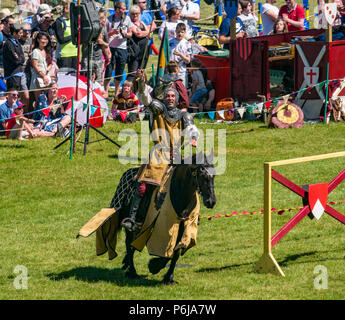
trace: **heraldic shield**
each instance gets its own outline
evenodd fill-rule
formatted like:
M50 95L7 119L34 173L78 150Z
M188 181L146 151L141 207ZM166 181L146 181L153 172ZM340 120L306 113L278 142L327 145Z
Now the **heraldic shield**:
M327 205L328 191L328 183L321 183L317 184L313 184L309 185L308 196L309 203L310 209L315 218L318 220L320 219Z
M333 25L335 19L337 15L337 4L335 3L326 3L324 9L324 14L327 22L331 25Z

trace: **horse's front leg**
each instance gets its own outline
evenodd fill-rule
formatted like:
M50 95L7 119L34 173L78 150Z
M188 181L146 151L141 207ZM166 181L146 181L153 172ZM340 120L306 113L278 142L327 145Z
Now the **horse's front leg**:
M164 276L163 281L163 283L168 284L176 284L179 282L174 281L173 276L174 278L174 270L176 266L176 263L179 258L181 253L181 249L178 249L174 251L173 257L172 257L170 266L167 272ZM184 223L185 222L181 221L180 224L177 237L176 244L178 244L182 238L184 231Z
M133 233L126 230L126 242L125 240L126 246L126 255L123 260L123 269L126 270L126 277L131 278L136 278L140 277L137 274L134 264L134 256L135 250L131 245L132 240L133 242Z
M175 251L171 260L171 262L168 270L163 279L163 283L168 284L176 284L179 282L174 281L173 276L174 278L174 270L176 266L176 263L180 256L180 253L181 249L179 249Z

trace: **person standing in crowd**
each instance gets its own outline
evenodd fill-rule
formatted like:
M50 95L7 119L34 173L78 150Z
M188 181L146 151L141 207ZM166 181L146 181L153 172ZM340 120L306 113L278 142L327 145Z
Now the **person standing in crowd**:
M57 66L60 68L64 68L77 69L78 63L77 52L77 47L72 43L70 17L70 0L62 0L63 7L62 16L56 19L55 23L53 25L57 41L57 51L56 49Z
M178 94L179 94L177 107L181 110L186 112L189 105L189 99L188 92L186 88L183 83L183 80L178 76L179 72L179 66L177 62L175 61L169 61L167 64L167 72L162 78L163 82L172 82L173 84L172 86L177 90Z
M101 8L99 11L100 24L101 24L102 29L100 37L98 40L98 44L101 45L103 53L103 61L104 59L102 70L102 79L101 83L103 86L104 77L104 73L106 69L106 67L110 64L111 60L111 53L109 45L109 40L108 35L105 28L106 28L107 18L107 11L105 8ZM109 96L107 96L104 91L104 97L106 98Z
M44 88L50 84L51 80L48 74L50 70L47 61L47 57L51 56L51 42L48 34L44 32L39 32L35 39L34 44L31 60L31 80L30 89L35 91L34 93L36 101L41 91L36 89Z
M8 90L6 96L6 101L0 105L0 136L1 136L5 135L5 131L6 127L5 121L10 118L14 110L14 109L18 104L18 91L14 88L8 88Z
M168 40L170 40L174 38L177 25L179 23L183 22L180 18L180 12L182 11L175 7L168 9L168 18L162 23L158 32L158 36L161 41L162 39L165 27L167 28L168 36Z
M242 12L238 17L242 22L245 34L249 37L254 37L258 36L257 23L258 19L257 17L253 15L252 10L253 8L251 2L247 0L239 0L239 4L240 3L242 8Z
M141 68L141 64L144 58L144 54L148 55L148 50L146 47L148 43L148 39L150 30L149 26L143 23L140 18L141 11L138 5L133 5L130 10L130 18L133 25L132 30L133 34L132 37L133 41L137 44L140 50L138 55L136 57L132 57L128 62L128 71L127 80L134 82L134 81L138 68ZM146 48L146 53L145 51Z
M188 83L187 74L187 65L190 64L192 51L190 43L185 39L186 29L186 25L183 23L179 23L176 28L176 37L169 41L169 48L171 53L170 60L176 61L179 66L179 70L178 75L180 79L182 79L184 85L186 88Z
M22 25L23 29L23 33L21 37L19 38L19 42L21 45L23 50L24 56L24 70L25 70L32 52L32 44L31 31L31 27L29 23L23 23Z
M219 44L223 44L223 48L229 50L229 45L231 38L231 29L230 31L231 25L231 20L227 16L222 22L220 26L219 35ZM238 3L238 10L236 20L236 38L239 38L244 36L244 31L242 22L239 18L238 16L242 13L242 8L240 3Z
M34 39L36 36L38 32L46 32L50 37L54 37L54 31L52 27L54 20L51 7L47 4L41 4L38 9L36 17L36 21L33 23L32 32L32 38Z
M190 36L193 32L194 21L200 19L200 8L198 4L193 2L191 1L193 0L185 0L185 2L181 12L180 18L183 20L187 27L187 31L186 34Z
M149 41L148 44L147 53L144 59L143 68L144 69L145 69L149 58L150 46L153 43L152 34L156 29L157 27L156 23L154 21L154 14L152 11L148 11L147 8L147 1L145 0L138 0L137 4L140 8L141 12L140 18L143 23L148 26L151 32L148 36Z
M15 88L21 92L21 98L25 103L29 103L29 94L28 90L27 83L24 71L24 62L25 60L23 51L21 46L19 40L23 33L22 25L16 23L10 26L10 36L7 40L4 45L3 52L5 58L3 62L4 66L4 74L6 81L7 87L11 87Z
M305 12L302 6L298 5L294 0L285 0L286 4L287 5L284 5L280 8L278 16L282 18L287 24L288 30L289 32L303 30L304 26Z
M1 68L0 73L4 74L3 73L3 46L8 38L10 37L10 25L14 23L13 13L8 10L10 9L5 8L1 10L0 11L0 70Z
M266 0L266 3L263 4L261 8L261 13L263 29L263 35L268 35L273 30L273 26L278 17L279 11L279 9L273 4L277 2L277 0Z
M124 69L127 62L127 38L132 37L132 23L129 17L125 15L126 10L126 6L124 2L120 1L115 3L115 14L109 17L107 22L106 29L109 39L109 44L112 56L111 63L107 66L104 83L104 88L107 95L108 92L113 69L115 68L115 96L119 95L120 89L120 85Z
M157 27L157 26L153 19L153 14L152 12L147 10L147 1L145 0L138 0L137 4L139 7L141 11L141 15L140 18L142 22L146 25L150 26L151 30L151 32L155 32L154 31ZM152 22L152 27L151 25Z
M282 18L278 18L275 22L273 26L273 29L271 33L269 34L275 34L288 32L288 28L286 23Z

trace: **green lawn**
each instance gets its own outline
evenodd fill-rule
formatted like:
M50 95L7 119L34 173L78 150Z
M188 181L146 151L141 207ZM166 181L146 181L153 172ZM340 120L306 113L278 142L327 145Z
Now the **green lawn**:
M80 228L100 209L108 206L121 175L131 165L121 165L117 156L119 150L107 140L88 145L86 157L82 155L83 145L78 143L72 161L68 154L69 146L65 145L54 152L53 147L61 140L52 138L27 141L13 141L0 138L1 176L0 180L1 192L0 223L2 267L0 271L0 299L9 299L344 299L343 281L345 272L342 267L344 262L344 226L325 214L320 221L305 219L273 248L273 254L285 273L285 278L267 274L256 274L253 267L262 254L263 230L263 218L261 214L233 216L227 218L201 219L197 246L189 251L178 263L193 266L176 269L175 276L179 286L167 287L160 284L163 274L150 275L147 268L149 257L146 251L135 254L138 273L144 277L140 280L127 280L120 266L124 251L124 233L120 234L118 249L119 257L109 262L106 256L95 257L95 235L85 239L74 239ZM345 126L338 123L306 125L301 129L274 130L265 128L261 122L249 122L236 125L197 125L202 130L224 128L227 133L226 173L216 177L215 183L217 203L212 211L202 206L200 214L204 216L222 215L236 212L260 210L263 206L263 162L345 150ZM277 170L299 185L320 182L330 182L344 167L344 160L340 158L282 167ZM291 208L301 205L300 198L273 182L273 208ZM328 290L318 290L314 289L314 269L321 264L328 270ZM17 274L13 271L20 264L28 269L28 288L24 290L15 289L14 284ZM298 211L290 211L280 216L273 212L272 230L273 234ZM102 131L117 141L119 131L125 126L114 122L107 122ZM340 185L330 196L330 201L344 201L344 185ZM127 126L139 132L140 123ZM344 205L338 204L334 208L344 212ZM91 131L91 141L100 137Z
M127 280L120 267L124 252L124 233L120 234L118 248L119 257L109 262L106 256L95 257L95 235L85 239L74 239L80 228L102 208L108 207L122 173L132 165L120 164L117 147L107 141L96 142L87 146L87 154L83 157L83 144L77 143L73 160L69 159L69 144L64 145L56 151L52 149L62 140L53 138L24 141L13 141L0 138L0 195L0 226L1 242L0 299L132 299L167 300L182 299L344 299L344 226L325 214L319 221L305 219L273 248L273 254L285 273L285 278L272 275L254 273L254 267L263 252L263 216L259 214L232 216L225 218L201 219L197 246L180 259L178 263L191 266L176 269L175 279L180 283L176 286L164 286L160 282L165 271L155 275L149 274L147 267L149 257L146 251L136 254L135 259L138 273L144 277L139 280ZM236 125L205 125L196 120L196 124L204 133L206 129L226 129L226 172L216 177L215 184L217 203L212 211L202 206L200 214L204 216L222 215L245 211L249 212L263 208L263 162L341 151L345 149L345 126L339 123L304 125L302 129L266 129L261 122L247 122ZM344 158L281 167L277 170L299 185L331 181L344 167ZM273 199L272 206L277 209L301 206L300 198L274 182L272 192ZM328 289L318 290L313 285L318 274L314 273L319 265L328 269ZM273 212L272 231L273 235L298 211L292 211L279 215ZM107 122L102 131L117 141L119 133L125 126L119 123ZM20 273L15 273L16 266L24 266L28 272L27 289L22 290L15 287ZM329 201L339 202L345 200L343 183L329 196ZM202 3L202 17L208 17L214 8ZM125 127L140 132L140 122ZM345 213L345 204L335 204L335 208ZM92 131L91 141L101 138ZM83 133L78 141L85 141ZM1 5L5 7L6 0Z

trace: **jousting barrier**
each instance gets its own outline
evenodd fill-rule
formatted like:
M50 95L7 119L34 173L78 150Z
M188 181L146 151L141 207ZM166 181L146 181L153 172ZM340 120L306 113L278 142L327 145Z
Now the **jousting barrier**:
M282 276L286 276L272 254L272 248L307 215L320 219L324 211L325 212L345 225L345 216L330 206L327 202L328 195L345 179L345 169L340 172L330 183L324 183L312 184L301 187L297 185L273 169L273 167L334 158L345 157L345 152L334 153L311 156L264 163L264 250L262 256L255 266L255 271L262 273L274 273ZM303 201L303 206L296 215L292 218L272 237L271 232L271 199L271 188L272 178L298 195L302 197Z

